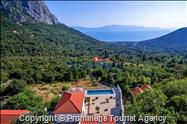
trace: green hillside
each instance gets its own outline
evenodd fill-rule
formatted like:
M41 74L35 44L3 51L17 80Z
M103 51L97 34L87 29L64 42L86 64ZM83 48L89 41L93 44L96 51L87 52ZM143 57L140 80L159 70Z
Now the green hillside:
M185 53L187 52L187 27L184 27L163 36L153 39L139 42L138 44L137 42L136 48L144 50L157 51L171 52L180 53L182 52Z
M96 54L99 55L103 54L106 50L109 52L115 52L113 46L110 44L98 41L78 31L68 27L62 24L53 25L49 25L42 23L17 23L6 18L7 17L2 17L1 20L1 48L2 56L16 56L20 55L23 56L28 55L32 56L41 55L39 56L48 55L52 56L65 55L75 56L80 55L92 55Z

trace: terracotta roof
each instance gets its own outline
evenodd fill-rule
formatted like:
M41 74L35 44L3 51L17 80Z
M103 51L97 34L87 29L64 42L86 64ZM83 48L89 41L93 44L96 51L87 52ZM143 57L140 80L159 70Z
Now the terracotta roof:
M17 119L20 115L25 114L29 112L28 110L0 110L0 116L1 122L0 120L1 124L11 124L12 122L13 121Z
M84 92L71 92L73 93L68 92L64 92L64 93L55 109L54 113L57 114L75 114L80 113L82 112L82 108L84 96Z
M140 88L144 91L146 89L150 89L152 87L148 84L143 84Z
M111 60L109 58L105 58L105 59L97 57L96 55L93 59L94 62L109 62Z
M142 93L147 89L150 89L152 87L148 84L144 84L140 87L131 88L131 91L130 91L133 96L136 96Z
M132 87L131 91L130 91L133 96L137 96L138 94L143 93L143 90L141 88L137 87L133 88Z

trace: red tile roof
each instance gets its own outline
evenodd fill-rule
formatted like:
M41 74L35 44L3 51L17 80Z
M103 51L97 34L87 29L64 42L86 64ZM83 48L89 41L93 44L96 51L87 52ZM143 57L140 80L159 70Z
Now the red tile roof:
M143 93L143 90L141 88L137 87L133 88L132 87L131 91L130 91L133 96L137 96L138 94Z
M136 96L142 93L147 89L150 89L152 87L148 84L144 84L140 87L131 88L131 91L130 91L132 95L132 96Z
M146 89L150 89L152 87L148 84L143 84L140 88L144 91Z
M68 92L64 92L64 93L55 109L54 113L57 114L77 114L82 112L82 109L84 97L84 92L71 92L73 93Z
M111 60L109 58L105 58L105 59L97 57L96 55L93 59L93 60L95 63L100 62L109 62Z
M1 122L0 120L1 124L11 124L12 122L13 121L17 119L20 115L25 114L29 112L28 110L0 110L0 114Z

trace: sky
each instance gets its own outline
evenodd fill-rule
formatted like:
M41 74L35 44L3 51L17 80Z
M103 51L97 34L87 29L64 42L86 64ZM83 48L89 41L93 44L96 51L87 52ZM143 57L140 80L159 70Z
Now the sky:
M183 1L153 1L115 1L76 1L78 2L72 1L45 1L48 7L52 14L53 14L57 17L59 21L69 26L95 27L100 27L102 26L115 24L118 25L133 25L149 27L172 28L177 28L186 27L187 25L187 2Z

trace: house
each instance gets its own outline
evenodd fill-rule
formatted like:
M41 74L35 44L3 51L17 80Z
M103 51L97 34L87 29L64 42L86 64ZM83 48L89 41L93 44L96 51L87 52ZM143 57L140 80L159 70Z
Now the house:
M27 110L0 110L0 123L3 124L13 124L11 123L15 121L20 117L18 116L23 115L29 113L29 111Z
M144 91L147 89L151 89L151 85L144 83L140 88Z
M60 116L62 115L67 118L63 121L66 122L75 122L75 120L71 119L73 120L68 119L68 117L69 115L80 117L82 116L84 109L84 90L80 88L73 88L67 91L65 91L60 100L54 111L54 113L56 116ZM60 123L60 119L58 122Z
M146 84L144 84L140 87L131 88L130 92L133 97L138 95L142 93L147 89L151 89L151 86L150 85L145 83Z
M105 58L105 59L97 57L98 56L94 56L93 60L95 63L100 62L109 62L111 60L109 58Z
M83 118L93 116L97 117L101 115L105 117L109 117L110 115L119 116L123 115L124 113L124 106L122 100L122 95L120 87L118 87L120 86L109 89L99 89L85 90L81 88L72 88L66 91L65 91L56 107L54 111L54 115L59 117L64 116L65 120L59 120L54 123L63 123L67 124L71 123L82 124L116 124L115 120L113 119L109 119L106 121L102 120L92 121L83 120ZM73 119L69 119L70 116L73 116ZM80 119L76 120L77 116Z
M141 88L137 87L133 88L131 88L131 91L130 91L132 95L132 96L136 96L139 95L139 94L144 92Z

